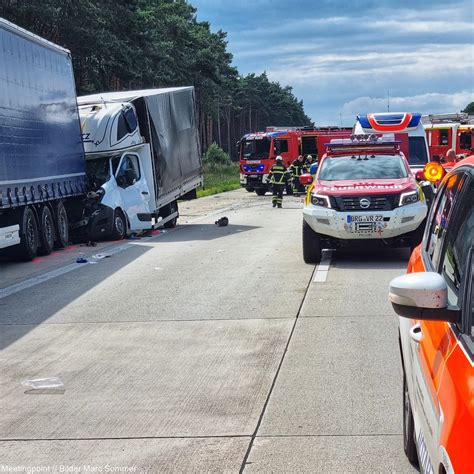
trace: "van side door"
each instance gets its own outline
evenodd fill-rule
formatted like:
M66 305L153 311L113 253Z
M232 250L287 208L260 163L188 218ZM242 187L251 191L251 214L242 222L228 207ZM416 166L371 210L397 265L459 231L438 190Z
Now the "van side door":
M122 157L116 172L115 177L118 187L121 200L121 206L128 219L131 231L143 230L151 228L150 218L143 220L143 216L150 216L150 193L140 161L139 155L135 153L125 153Z

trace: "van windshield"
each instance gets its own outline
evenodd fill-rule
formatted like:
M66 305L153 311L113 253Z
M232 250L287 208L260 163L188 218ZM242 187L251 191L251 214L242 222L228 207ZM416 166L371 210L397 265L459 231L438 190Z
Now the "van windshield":
M408 177L407 170L400 155L364 155L340 156L329 156L324 159L321 165L318 179L328 181L371 179L399 179Z

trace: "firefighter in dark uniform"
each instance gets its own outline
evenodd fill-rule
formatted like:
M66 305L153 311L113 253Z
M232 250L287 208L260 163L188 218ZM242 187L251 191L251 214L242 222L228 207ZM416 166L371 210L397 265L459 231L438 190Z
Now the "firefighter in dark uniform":
M268 179L272 186L273 193L272 202L273 207L281 208L283 199L283 192L288 182L289 178L289 173L287 169L283 164L283 158L280 156L276 156L276 164L272 166Z
M306 172L305 161L303 155L299 155L298 158L293 161L290 167L293 178L293 192L305 192L304 186L300 183L299 178L302 174Z

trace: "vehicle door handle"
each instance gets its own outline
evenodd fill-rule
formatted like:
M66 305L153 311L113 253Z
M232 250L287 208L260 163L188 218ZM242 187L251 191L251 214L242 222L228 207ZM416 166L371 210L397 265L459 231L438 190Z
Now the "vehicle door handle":
M411 339L418 343L422 340L422 333L420 324L414 324L416 325L412 326L409 332Z
M142 191L141 194L146 195L148 195L150 193L146 191Z

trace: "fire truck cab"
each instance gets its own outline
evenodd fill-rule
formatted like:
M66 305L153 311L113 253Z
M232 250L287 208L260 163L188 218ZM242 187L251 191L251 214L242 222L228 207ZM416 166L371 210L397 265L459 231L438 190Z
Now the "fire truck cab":
M402 142L400 148L407 159L410 167L413 172L422 170L429 160L429 151L424 128L421 120L422 116L418 113L403 112L397 113L373 113L358 115L356 123L354 127L354 134L370 134L391 133L395 134L395 140Z
M426 135L431 159L436 155L440 157L444 157L449 149L454 149L457 155L463 154L468 155L474 151L474 117L464 113L458 114L440 114L423 116L422 120Z
M299 155L307 156L311 155L313 160L318 160L325 150L325 144L334 138L346 138L351 135L352 129L335 127L306 128L288 127L283 128L277 127L267 127L265 132L250 133L243 136L238 143L240 166L240 184L250 192L254 191L259 195L263 195L271 189L267 181L268 176L277 156L282 156L284 165L288 168Z

